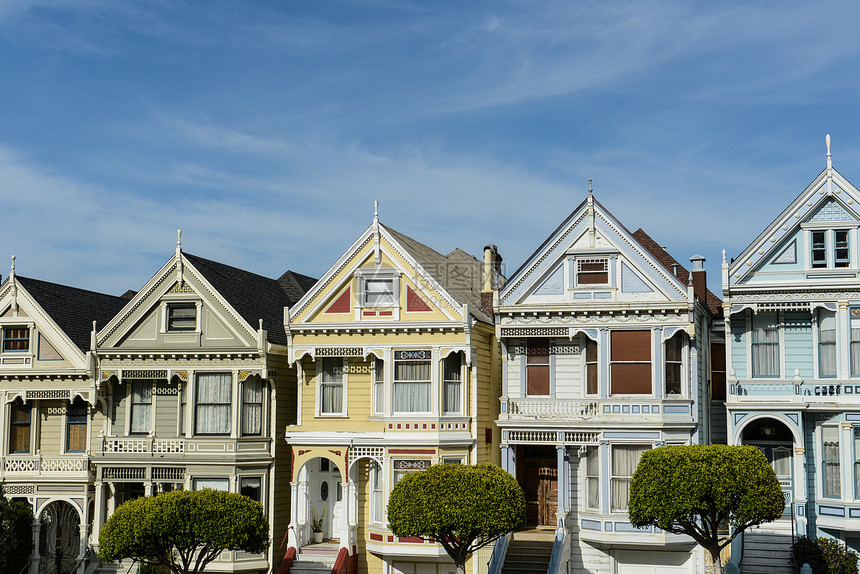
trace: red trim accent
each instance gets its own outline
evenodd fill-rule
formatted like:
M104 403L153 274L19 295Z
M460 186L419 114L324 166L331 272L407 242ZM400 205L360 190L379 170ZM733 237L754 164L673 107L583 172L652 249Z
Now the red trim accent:
M423 543L424 541L422 538L418 537L398 537L398 542L401 543Z
M347 288L324 312L325 314L334 313L349 313L351 310L351 288Z
M378 533L370 533L369 538L372 540L382 542L384 539L383 535Z
M437 450L433 449L388 449L389 454L435 454Z
M432 308L407 284L407 303L406 312L425 312L432 311Z
M278 570L278 574L289 574L291 567L292 563L296 556L296 547L289 547L286 552Z
M393 311L379 311L378 315L381 316L393 316Z
M394 542L394 537L390 535L387 537L387 541L390 542Z
M336 561L331 571L332 574L346 574L349 572L348 567L348 560L349 556L348 549L342 546L339 551L337 556Z
M427 425L428 424L424 423L422 425L422 430L426 430L427 429Z
M436 424L434 423L432 424L431 425L431 430L435 430L436 428Z
M369 317L374 317L377 315L376 311L363 311L362 314L362 316Z

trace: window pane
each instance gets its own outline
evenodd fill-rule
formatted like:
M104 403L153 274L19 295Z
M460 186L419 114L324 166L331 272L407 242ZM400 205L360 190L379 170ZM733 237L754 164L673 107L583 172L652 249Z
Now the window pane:
M651 361L651 335L650 331L611 331L611 361Z
M777 316L775 312L765 312L754 315L752 337L751 337L753 376L766 377L772 377L779 376L779 333Z
M841 491L840 469L839 458L839 427L831 426L822 427L823 451L822 455L824 476L823 485L823 494L827 496L841 497Z
M3 352L20 352L29 350L29 327L6 327L2 329L3 337Z
M199 478L193 480L193 484L194 490L201 490L205 488L209 488L215 490L228 491L229 487L229 479Z
M448 413L459 413L461 409L461 387L462 367L461 354L458 352L450 355L443 362L444 389L443 396L443 412Z
M10 452L17 453L25 453L29 452L30 440L30 431L31 409L31 405L25 405L17 400L11 405L10 444Z
M132 391L130 401L131 410L130 433L148 433L151 429L151 418L152 392L153 382L149 380L132 380Z
M256 478L241 478L240 483L240 494L241 494L258 502L261 502L261 478L254 477Z
M195 422L195 433L200 434L229 434L231 427L231 405L232 373L199 373L197 377L197 394Z
M617 364L612 364L610 369L611 391L612 394L652 394L651 375L651 368L650 363L619 363Z
M67 428L68 435L67 438L67 451L72 452L84 452L86 449L86 437L87 425L79 423L70 423Z
M196 304L174 304L168 305L168 331L192 331L196 329Z
M629 489L630 481L642 454L650 448L646 446L612 446L612 470L611 493L611 504L612 510L626 510L629 498Z
M834 312L826 311L819 311L819 369L821 377L835 377L837 373L836 358L836 321Z
M263 392L263 380L255 378L249 378L243 384L243 401L242 424L242 431L244 435L260 435L262 430Z
M380 359L374 359L374 407L376 413L382 413L384 409L384 362Z
M551 390L550 371L550 343L549 339L531 338L527 340L526 374L528 395L550 395Z
M367 279L364 284L365 288L365 301L367 305L377 306L394 305L395 301L393 290L393 279Z

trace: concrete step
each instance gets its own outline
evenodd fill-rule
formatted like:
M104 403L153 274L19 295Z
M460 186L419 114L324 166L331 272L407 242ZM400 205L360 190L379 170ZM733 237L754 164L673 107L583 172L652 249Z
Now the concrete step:
M795 569L789 564L792 539L790 531L786 533L780 524L776 528L770 527L770 531L759 529L744 533L743 546L743 556L741 566L743 574L793 574Z
M508 547L502 569L502 574L546 574L551 557L553 545L553 532L525 532L515 534Z

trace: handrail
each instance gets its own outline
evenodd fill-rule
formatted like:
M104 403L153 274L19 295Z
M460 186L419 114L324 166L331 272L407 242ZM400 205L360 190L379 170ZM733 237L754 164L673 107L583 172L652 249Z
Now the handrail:
M506 534L498 539L495 544L492 553L488 562L488 574L500 574L506 554L507 548L513 535L511 534Z
M547 574L558 574L562 561L561 559L565 549L566 529L561 525L556 531L550 561L547 570Z

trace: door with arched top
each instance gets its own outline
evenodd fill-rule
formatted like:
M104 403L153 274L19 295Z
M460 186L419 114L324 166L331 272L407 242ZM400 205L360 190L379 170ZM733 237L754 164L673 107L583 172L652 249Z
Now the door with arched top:
M72 574L76 571L78 564L78 556L80 549L80 516L78 511L71 503L64 501L56 501L47 505L40 515L40 542L39 547L40 559L39 570L40 574Z

